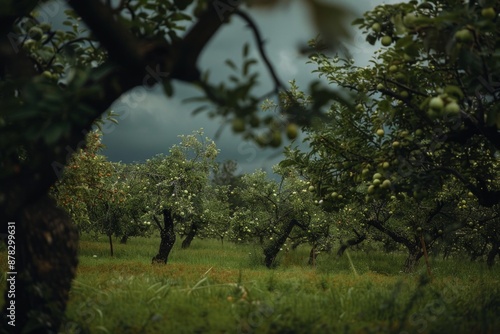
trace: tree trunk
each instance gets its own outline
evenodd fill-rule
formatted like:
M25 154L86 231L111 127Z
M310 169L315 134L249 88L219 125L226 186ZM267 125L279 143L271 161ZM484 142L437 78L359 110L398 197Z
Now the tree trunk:
M17 221L13 224L15 233L15 266L7 270L18 274L7 274L7 288L4 295L5 305L15 305L15 319L10 313L5 306L2 311L2 322L0 332L15 333L56 333L61 325L65 311L72 280L75 276L77 264L78 233L66 212L56 206L55 200L46 195L35 203L23 209ZM8 291L15 288L15 298ZM15 328L7 323L15 320Z
M114 256L113 245L112 238L112 234L108 234L109 243L110 247L110 254L112 258Z
M487 259L487 265L490 270L493 267L495 258L499 253L499 247L500 245L496 245L494 244L493 243L492 248L488 254Z
M189 248L190 245L195 236L196 236L198 228L196 224L197 223L192 223L191 226L190 230L187 235L185 239L183 241L181 245L181 248L184 249Z
M316 260L318 253L316 251L316 244L314 244L311 249L310 252L308 263L308 265L313 266L313 268L316 264Z
M172 215L170 210L164 210L163 212L164 226L160 230L160 235L161 239L159 251L157 255L152 258L152 263L167 264L169 254L175 243L176 237L174 230L174 223Z
M357 245L361 243L366 239L366 235L364 234L362 235L358 235L357 238L347 240L347 242L346 243L342 243L338 251L337 252L337 256L340 257L342 256L345 251L346 250L350 247Z
M286 241L297 221L293 219L288 222L288 224L284 228L280 236L268 245L264 250L265 259L264 263L269 269L276 265L275 260L277 255L282 247Z
M301 245L303 241L301 237L300 239L292 243L291 249L294 250L296 250L298 246L300 246Z
M120 244L126 244L128 240L129 236L127 235L123 235L120 240Z
M413 247L408 249L408 256L406 260L405 261L403 268L403 272L407 273L411 273L414 272L415 268L418 263L419 259L423 256L423 252L421 251L419 247Z

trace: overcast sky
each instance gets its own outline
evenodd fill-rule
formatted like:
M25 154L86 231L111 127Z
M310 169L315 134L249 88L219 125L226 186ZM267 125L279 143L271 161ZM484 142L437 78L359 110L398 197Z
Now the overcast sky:
M196 107L191 103L182 103L185 98L201 95L199 91L188 85L182 84L174 84L174 97L168 98L164 95L161 88L145 90L142 86L127 94L115 103L113 109L120 113L119 125L105 128L104 143L107 147L105 153L111 161L131 162L144 160L160 153L167 153L170 146L179 142L178 135L188 134L203 127L206 136L213 139L223 119L210 119L203 113L193 117L191 112ZM307 59L298 53L298 46L305 43L316 35L312 22L309 18L307 8L303 7L302 1L290 1L291 4L285 7L281 6L274 10L253 10L249 12L257 23L266 42L266 51L281 80L286 83L295 78L300 87L306 88L309 82L318 78L310 72L316 68L306 64ZM226 59L240 59L244 42L250 42L253 57L259 59L251 32L239 18L233 17L230 24L225 25L211 41L202 56L199 67L203 70L210 69L212 81L219 82L227 78L228 68L224 63ZM258 167L270 171L272 165L280 161L282 149L263 149L250 142L246 142L232 132L229 125L216 140L217 146L221 151L219 161L230 159L237 161L242 172L251 172ZM364 37L354 31L350 51L355 59L364 62L372 56L373 49L367 48L367 43L363 43ZM355 12L359 16L365 11L382 2L377 0L356 0ZM265 68L259 64L261 91L270 91L271 81ZM348 5L353 2L341 0L336 1Z

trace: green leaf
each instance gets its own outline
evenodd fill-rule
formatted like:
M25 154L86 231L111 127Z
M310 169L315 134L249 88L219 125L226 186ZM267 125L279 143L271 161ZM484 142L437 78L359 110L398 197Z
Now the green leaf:
M192 115L194 115L198 114L207 109L208 109L208 106L204 105L205 106L201 106L197 108L192 111Z
M365 22L363 18L358 18L354 20L351 24L352 25L360 25L364 23Z
M245 59L248 55L249 51L249 44L247 43L245 43L243 49L243 56Z
M286 160L282 160L279 164L280 167L283 168L289 167L294 165L295 163L294 161L289 159L284 159Z
M178 12L173 14L169 17L172 21L179 21L186 20L190 21L191 19L192 18L188 15Z
M254 64L257 64L257 61L255 59L251 59L251 60L246 61L243 67L243 71L242 71L244 76L246 76L248 73L250 66Z
M229 66L232 69L236 71L237 69L237 67L231 59L226 59L225 64Z

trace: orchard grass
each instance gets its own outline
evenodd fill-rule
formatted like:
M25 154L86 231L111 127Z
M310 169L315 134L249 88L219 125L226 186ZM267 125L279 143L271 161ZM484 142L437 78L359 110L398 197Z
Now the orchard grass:
M167 265L151 265L151 259L156 253L160 241L158 237L144 238L131 238L126 245L114 243L115 256L110 258L107 238L101 237L98 241L83 235L80 245L80 264L70 295L63 333L402 333L494 333L500 331L500 271L497 265L490 271L482 262L471 262L466 258L431 258L432 280L428 279L423 258L414 274L403 274L400 270L405 258L405 253L351 250L340 259L333 254L319 254L315 268L307 265L309 250L305 245L293 251L281 251L278 269L270 270L259 263L262 259L260 246L241 245L213 240L194 240L190 248L182 250L177 241ZM6 251L2 248L0 264L2 269L6 269ZM2 275L2 289L5 289L5 275Z

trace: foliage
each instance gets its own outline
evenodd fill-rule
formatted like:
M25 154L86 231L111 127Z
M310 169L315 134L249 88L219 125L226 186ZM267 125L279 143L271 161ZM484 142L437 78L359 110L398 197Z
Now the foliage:
M100 233L119 236L132 236L145 235L149 230L148 225L141 221L144 211L142 204L144 198L137 192L140 181L132 174L127 172L127 167L122 164L109 162L105 156L99 153L103 148L100 131L93 131L88 134L86 145L72 157L71 161L65 169L61 180L53 187L52 192L58 204L68 212L81 231Z
M169 155L159 155L147 160L144 164L136 166L143 179L143 189L138 192L145 195L144 203L148 212L149 221L155 221L154 217L162 214L163 209L169 209L176 218L177 222L176 229L181 232L187 229L190 222L202 222L207 223L213 219L218 219L217 213L204 213L212 205L224 205L223 197L211 204L211 190L224 192L215 188L210 188L210 182L209 177L212 170L217 166L215 161L218 151L214 142L207 138L203 137L203 132L199 130L190 135L182 135L180 143L172 146L169 150ZM217 210L225 210L219 206Z
M340 102L334 102L321 121L305 128L310 151L304 151L293 147L286 150L286 159L281 163L282 167L295 167L310 180L317 198L324 201L326 209L335 212L351 211L357 221L353 230L357 233L369 226L373 238L388 241L387 237L417 251L421 251L419 236L424 234L430 249L445 233L452 235L465 226L467 220L488 221L495 218L494 209L488 211L487 218L479 210L467 211L461 201L492 208L499 204L498 169L498 90L494 84L499 63L496 52L498 24L496 4L486 1L479 4L472 2L465 6L453 1L412 2L378 6L354 22L367 36L367 41L373 46L379 39L382 45L368 66L359 66L351 59L328 55L320 50L312 54L309 62L316 65L318 76L327 80L330 85L347 90L354 102L350 107ZM306 95L295 87L291 92L294 99L304 105L315 104L315 97ZM320 42L314 39L310 45L319 46Z

